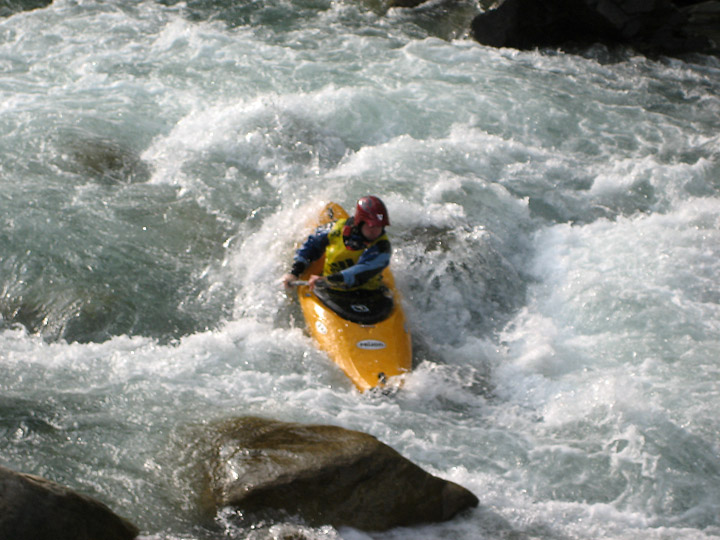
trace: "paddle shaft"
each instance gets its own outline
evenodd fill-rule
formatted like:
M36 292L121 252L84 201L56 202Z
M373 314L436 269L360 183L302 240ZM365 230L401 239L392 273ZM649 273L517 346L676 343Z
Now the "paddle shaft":
M290 286L309 286L310 283L309 280L297 280L289 282ZM326 281L324 279L320 280L319 280L315 283L315 287L324 288L329 286Z

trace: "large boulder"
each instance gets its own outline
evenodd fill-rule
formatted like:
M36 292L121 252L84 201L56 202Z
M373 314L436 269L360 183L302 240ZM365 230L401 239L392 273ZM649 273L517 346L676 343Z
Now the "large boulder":
M77 493L60 485L40 477L15 472L0 466L0 539L15 540L131 540L137 537L139 530L126 520L116 515L104 504L89 497Z
M630 45L645 53L660 54L675 54L710 51L714 45L707 37L694 33L687 15L670 0L505 0L502 4L477 16L471 24L472 35L478 42L492 46L525 49L540 47L561 47L571 45L583 46L597 43Z
M300 516L311 525L349 526L364 530L385 530L393 527L448 520L463 510L479 505L477 497L461 486L431 475L370 435L329 425L303 425L244 416L220 425L212 436L212 457L209 466L210 487L217 507L235 507L248 512L274 510Z

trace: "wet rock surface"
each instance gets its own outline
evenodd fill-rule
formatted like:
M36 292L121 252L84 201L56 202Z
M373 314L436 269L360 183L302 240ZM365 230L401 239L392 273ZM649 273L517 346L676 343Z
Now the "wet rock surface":
M41 477L19 473L0 466L0 539L12 540L133 540L139 533L138 528L123 518L116 515L104 504L90 497L78 493Z
M217 427L212 439L213 455L208 471L211 489L217 507L229 506L252 512L272 509L299 516L312 525L349 526L365 530L385 530L393 527L448 520L464 510L478 505L478 498L466 489L456 484L431 475L370 435L334 426L294 424L252 417L244 417L229 421Z

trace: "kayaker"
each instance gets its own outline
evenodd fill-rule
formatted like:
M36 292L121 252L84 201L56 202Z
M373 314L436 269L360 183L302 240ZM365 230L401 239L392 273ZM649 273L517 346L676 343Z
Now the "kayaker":
M357 200L354 215L346 219L340 219L310 235L295 254L291 271L283 277L283 283L287 289L293 284L312 262L325 255L325 261L322 275L312 275L308 280L309 289L313 290L318 285L341 290L376 290L382 286L381 273L390 263L391 245L384 228L390 225L387 209L381 200L374 196L366 196Z

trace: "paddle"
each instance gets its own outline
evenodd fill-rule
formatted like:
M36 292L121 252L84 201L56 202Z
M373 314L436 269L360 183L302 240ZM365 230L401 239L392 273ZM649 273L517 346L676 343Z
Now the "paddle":
M290 281L289 284L291 286L308 286L310 281L306 280L296 280L294 281ZM327 282L323 279L324 280L318 280L315 285L315 287L320 288L324 288L328 287L328 286Z

